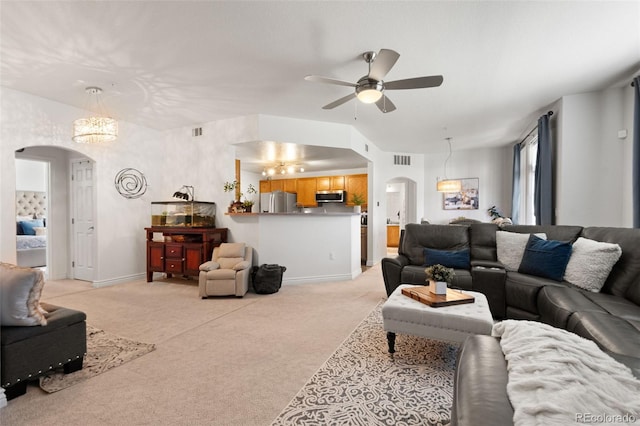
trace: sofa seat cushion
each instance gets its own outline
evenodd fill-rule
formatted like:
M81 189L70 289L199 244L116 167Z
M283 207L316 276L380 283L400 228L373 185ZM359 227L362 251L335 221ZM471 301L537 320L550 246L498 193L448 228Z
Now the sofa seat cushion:
M427 284L425 270L425 266L406 265L401 272L401 284L425 285ZM472 290L472 279L470 271L461 269L454 269L455 275L450 287L468 290Z
M539 291L545 286L550 285L555 287L563 284L553 280L511 271L506 274L505 288L506 292L505 296L507 306L516 308L538 315L537 299Z
M538 307L541 321L556 327L566 329L569 318L575 312L582 311L605 312L603 308L589 299L585 293L574 288L554 286L545 286L540 291L538 297Z
M233 269L218 269L210 271L206 271L206 280L220 280L229 279L234 280L237 272Z
M627 320L640 321L640 307L632 302L622 297L606 294L585 292L584 296L599 306L610 314Z
M47 319L47 325L39 327L9 326L3 326L0 335L0 341L2 346L9 345L23 340L50 333L62 328L78 323L86 321L86 313L68 308L64 308L44 303L40 304L48 313L44 315Z
M576 312L570 318L567 325L568 330L597 343L603 350L636 358L640 358L640 321L628 320L610 315L611 314L600 312Z

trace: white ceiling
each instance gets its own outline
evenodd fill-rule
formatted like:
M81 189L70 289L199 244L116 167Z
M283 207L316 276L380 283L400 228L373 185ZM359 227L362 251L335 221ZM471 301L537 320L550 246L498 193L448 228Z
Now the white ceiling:
M453 137L453 150L509 144L522 138L548 106L561 96L629 83L629 77L640 69L640 1L577 1L536 2L532 1L406 1L259 1L57 2L2 1L0 9L1 85L82 108L88 106L84 88L95 84L106 90L102 99L108 111L117 118L160 130L195 125L224 118L257 113L350 124L383 150L423 153L447 150L445 137ZM392 48L402 55L387 76L386 81L429 75L444 75L444 83L438 88L386 92L398 110L383 115L375 105L365 105L353 100L328 112L320 107L350 93L351 88L306 82L303 76L313 74L354 82L367 73L367 65L360 57L364 51Z

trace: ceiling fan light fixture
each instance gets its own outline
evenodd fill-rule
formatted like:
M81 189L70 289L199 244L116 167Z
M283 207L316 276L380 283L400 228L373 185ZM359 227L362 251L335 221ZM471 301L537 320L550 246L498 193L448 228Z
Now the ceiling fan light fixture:
M377 102L382 96L383 87L382 83L377 81L368 79L366 76L358 82L358 86L356 88L356 94L358 99L362 102L366 104L371 104Z

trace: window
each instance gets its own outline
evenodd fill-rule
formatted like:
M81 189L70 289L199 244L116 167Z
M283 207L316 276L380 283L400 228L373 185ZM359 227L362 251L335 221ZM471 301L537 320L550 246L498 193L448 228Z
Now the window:
M536 221L534 210L534 201L535 173L537 157L537 150L538 142L537 129L534 129L528 137L523 141L521 150L520 163L521 176L520 183L521 187L520 210L520 224L535 225Z

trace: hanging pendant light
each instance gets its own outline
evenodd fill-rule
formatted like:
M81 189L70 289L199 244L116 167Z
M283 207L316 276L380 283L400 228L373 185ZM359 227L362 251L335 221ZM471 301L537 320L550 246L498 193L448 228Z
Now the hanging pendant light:
M96 143L109 142L115 140L118 135L118 124L116 120L107 116L103 112L100 116L91 116L84 118L79 118L73 122L73 133L72 140L77 143ZM90 96L95 95L98 110L102 113L102 110L98 95L102 93L102 89L98 87L86 87L86 93Z
M452 154L451 145L451 138L449 137L445 139L447 139L449 148L449 154L444 164L444 179L437 181L437 192L443 192L447 193L456 192L462 192L462 185L460 180L447 179L446 174L446 166Z

